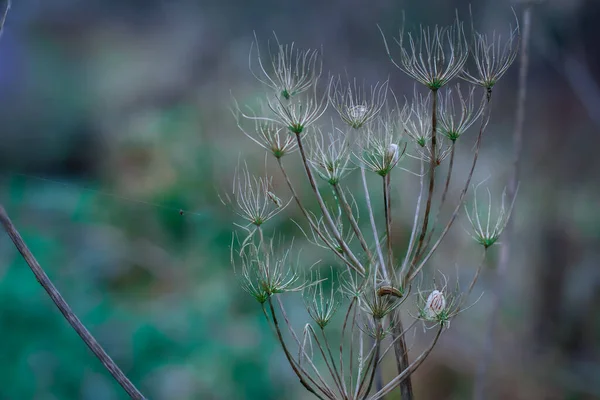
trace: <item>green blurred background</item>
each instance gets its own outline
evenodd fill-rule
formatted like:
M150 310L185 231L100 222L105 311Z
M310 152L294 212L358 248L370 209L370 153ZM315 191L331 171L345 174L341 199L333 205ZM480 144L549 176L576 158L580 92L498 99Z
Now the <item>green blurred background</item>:
M218 194L228 190L238 159L245 158L260 174L265 155L238 131L230 112L234 96L240 104L252 104L263 90L248 71L248 56L254 30L264 44L274 30L282 42L296 41L301 47L324 47L324 70L363 78L372 83L390 78L390 86L397 94L410 96L414 85L388 61L376 23L389 35L397 32L405 9L408 24L444 24L452 21L455 9L468 18L468 1L335 0L331 1L69 0L15 0L0 43L0 200L31 249L74 310L140 390L153 399L307 399L272 336L258 305L240 289L228 258L234 217L218 200ZM600 158L600 57L598 50L600 2L596 0L549 0L534 8L523 165L515 222L515 244L494 352L489 399L600 399ZM6 235L0 235L0 399L123 399L124 394L58 313ZM493 301L495 250L478 286L485 293L478 304L456 320L415 377L415 390L422 399L468 399ZM509 178L517 71L516 64L496 87L492 119L476 179L488 178L499 193ZM453 271L458 264L471 274L480 254L459 225L434 261L437 268ZM504 30L514 21L510 2L472 1L474 18L481 31ZM398 248L402 247L411 218L412 195L397 205ZM300 234L288 218L301 216L293 206L269 225L289 236ZM289 296L290 312L298 325L307 319L300 297ZM276 189L288 197L279 175L275 176ZM463 146L462 171L466 171L468 146ZM297 167L292 174L301 182L302 171Z

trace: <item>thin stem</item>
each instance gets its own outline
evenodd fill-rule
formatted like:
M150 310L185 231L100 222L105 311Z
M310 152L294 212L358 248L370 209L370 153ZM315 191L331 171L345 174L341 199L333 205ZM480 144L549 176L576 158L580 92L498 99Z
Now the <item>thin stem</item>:
M343 354L344 339L346 327L348 322L351 311L356 301L356 297L353 297L351 301L347 311L345 315L344 320L342 327L339 351L340 373L342 380L343 385L345 389L346 387L345 373L344 369ZM352 338L350 345L352 349ZM350 386L352 388L352 382Z
M380 270L386 282L389 282L389 279L384 260L379 240L379 237L376 226L371 202L367 184L365 171L364 167L361 167L361 174L365 196L365 201L368 209L369 217L373 234L378 257L379 257Z
M469 286L466 296L467 298L471 293L473 288L477 281L486 259L487 253L487 247L484 247L483 256L482 254L481 260L476 270L476 272Z
M318 399L324 400L324 398L320 395L308 384L299 370L296 366L295 361L289 352L286 345L281 332L272 302L270 297L268 301L274 325L276 329L277 335L289 364L300 381L300 382L307 390L315 395Z
M100 361L113 377L122 387L129 396L133 399L145 399L142 394L125 375L73 312L71 308L53 284L45 272L31 252L16 229L3 207L0 204L0 222L18 250L34 274L36 278L60 311L69 324L77 333L84 342Z
M390 172L383 179L384 208L385 212L386 228L387 256L388 264L388 269L390 272L393 271L393 260L392 237L392 221L391 214L390 191Z
M397 322L392 329L392 337L394 344L394 350L398 372L400 375L409 368L408 350L405 338L405 333L399 312L396 310L397 318ZM413 394L412 381L410 376L408 376L400 382L399 381L402 400L412 400L414 396Z
M323 386L324 387L320 387L310 375L302 367L298 361L298 366L301 372L305 374L308 380L312 383L323 393L329 398L335 398L333 391L325 381L314 364L310 356L307 354L305 349L301 343L291 325L282 302L279 296L276 296L282 316L291 335L294 340L299 347L299 353L302 353L311 367L317 377Z
M527 81L529 62L529 45L531 32L532 4L527 4L524 9L522 17L523 25L522 47L520 57L519 80L515 127L513 137L513 170L507 189L508 198L514 203L518 183L521 159L523 131L527 93ZM494 334L500 308L505 277L510 259L510 250L513 228L511 218L505 228L497 271L496 285L494 289L494 295L486 342L476 377L474 393L474 399L484 399L486 379L494 345Z
M339 199L343 209L350 223L353 230L359 241L369 260L372 260L373 256L369 249L368 245L358 225L357 221L352 212L350 205L347 200L343 191L339 186L340 185L334 184L334 189Z
M455 155L456 142L452 142L450 158L449 163L448 172L445 184L440 203L437 211L430 231L424 244L424 248L427 248L435 231L436 225L443 206L446 200L452 175Z
M368 396L368 395L371 390L376 373L379 365L379 361L381 344L381 339L377 338L375 346L376 346L375 351L373 356L374 358L373 365L369 382L362 399L365 400ZM378 336L381 332L382 327L380 321L377 321Z
M483 134L491 115L491 102L492 98L491 93L485 93L487 100L485 113L487 109L487 117L483 118L480 127L475 146L473 161L467 179L459 197L459 200L455 209L448 222L441 233L438 239L418 266L408 278L408 282L411 282L418 274L433 254L442 241L445 236L448 232L459 213L462 207L464 199L468 190L477 162Z
M333 220L325 204L317 187L315 179L308 162L301 137L301 135L296 135L299 151L301 155L304 167L312 189L316 196L323 215L328 226L334 237L344 252L348 257L352 263L352 268L364 275L365 269L344 241Z
M355 269L351 262L343 256L325 236L319 229L314 222L310 216L307 209L303 205L297 193L294 188L292 183L282 163L281 159L278 159L278 164L282 173L291 192L298 206L310 225L312 230L316 233L319 237L332 251L335 254L348 266L353 269ZM363 274L357 271L362 277Z
M411 374L418 368L430 353L436 344L442 332L443 328L443 324L440 324L439 328L434 339L428 348L423 352L401 373L390 381L383 389L379 391L369 398L371 400L376 400L381 398L389 393L404 381L410 378ZM405 397L400 397L404 400L405 400Z
M435 179L435 170L437 163L436 151L437 149L437 139L436 135L437 125L437 104L438 90L432 90L433 95L432 98L432 126L431 149L430 178L428 196L422 225L421 234L420 234L416 251L411 267L412 270L418 262L421 256L421 251L425 237L426 236L434 191Z
M331 364L333 368L333 373L334 371L335 375L332 374L334 378L339 384L340 390L342 395L345 396L347 395L345 386L342 382L342 379L340 374L337 369L333 355L327 337L323 328L321 328L321 333L323 337L326 349L330 358Z
M408 246L400 272L400 276L402 277L402 287L405 288L407 275L406 270L409 265L410 258L414 247L417 230L421 204L424 191L424 163L421 159L420 166L421 164L420 173L420 185L419 194L415 208L415 211L411 234Z

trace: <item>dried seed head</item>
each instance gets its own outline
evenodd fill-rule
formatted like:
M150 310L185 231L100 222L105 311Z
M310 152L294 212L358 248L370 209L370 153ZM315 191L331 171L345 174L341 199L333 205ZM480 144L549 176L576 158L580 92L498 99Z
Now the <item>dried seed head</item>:
M282 211L290 202L284 203L273 193L272 186L272 177L259 177L251 176L246 164L242 170L236 170L232 188L232 195L225 193L224 198L220 197L221 201L224 205L228 206L239 216L255 227L259 227L264 223Z
M243 127L239 118L240 113L239 109L234 114L239 129L250 139L264 149L270 152L275 157L278 159L296 150L297 148L297 143L296 138L288 134L288 132L278 124L272 121L265 121L254 116L255 129L251 132L246 131Z
M426 97L419 93L415 87L413 98L408 115L405 122L405 129L408 136L412 138L418 146L425 147L431 138L432 134L431 101L431 96L429 92Z
M455 90L449 89L440 98L438 126L438 132L453 142L454 142L471 127L482 114L484 109L484 104L483 100L476 108L474 97L474 87L470 88L467 97L463 96L458 83Z
M322 73L322 64L320 51L314 50L301 50L296 48L294 42L290 45L282 45L274 33L275 43L276 45L274 51L268 44L268 60L264 63L261 55L256 35L249 56L249 68L257 80L274 90L281 98L287 100L307 90L312 86L316 84ZM257 59L262 77L254 73L252 66L253 53L252 49L256 42Z
M384 41L387 52L394 65L418 82L423 84L433 91L437 90L446 84L460 73L468 57L468 47L462 23L457 17L453 25L441 28L436 26L432 29L428 27L420 27L417 34L408 33L408 44L404 36L403 27L398 38L394 39L400 48L400 57L398 63L393 59L384 36Z
M342 120L351 127L355 129L359 129L376 116L385 104L387 95L388 81L382 84L378 83L369 89L365 88L364 85L359 85L355 79L349 84L342 83L341 78L332 79L329 86L329 101L339 114Z
M237 255L232 251L232 264L236 267L235 261L236 257L239 258L241 265L241 271L237 269L241 282L242 288L262 304L275 294L287 292L300 291L306 288L307 284L302 282L296 268L289 259L291 251L291 246L282 252L275 252L273 238L267 242L256 244L252 242L247 242L243 244L241 249Z
M342 177L353 169L350 164L350 145L346 134L332 124L332 128L325 136L319 128L311 141L309 157L310 164L320 177L332 185L338 184Z
M499 209L495 214L495 224L492 220L492 196L490 190L487 189L488 197L488 205L487 210L484 206L483 212L487 212L487 216L482 216L481 211L478 205L477 190L478 186L474 186L473 205L470 211L465 204L466 214L474 232L469 234L480 244L487 249L496 243L509 221L516 196L512 200L511 204L507 208L506 199L506 189L502 192L501 205Z
M354 153L355 157L368 169L383 177L389 174L402 158L406 149L406 143L402 143L400 135L398 133L382 120L378 120L376 125L371 124L367 125L367 130L366 135L359 144L359 150Z
M329 323L333 317L339 306L339 302L336 296L337 292L334 287L333 279L330 280L330 289L328 295L326 289L324 289L324 284L328 279L322 279L319 270L315 274L314 282L303 290L303 294L305 305L310 316L321 329L324 329Z
M505 73L514 61L518 53L519 47L519 26L518 21L515 28L510 27L508 37L504 39L494 31L490 37L481 33L472 28L472 52L475 65L475 72L472 73L465 69L461 74L461 78L471 83L484 87L488 93L488 100L491 93L492 89L497 82Z
M268 106L275 115L275 119L261 118L260 119L279 123L287 127L289 131L297 135L302 134L308 126L317 121L324 113L327 107L326 94L322 96L317 95L316 88L309 96L303 99L297 99L283 102L279 97L275 99L268 99Z

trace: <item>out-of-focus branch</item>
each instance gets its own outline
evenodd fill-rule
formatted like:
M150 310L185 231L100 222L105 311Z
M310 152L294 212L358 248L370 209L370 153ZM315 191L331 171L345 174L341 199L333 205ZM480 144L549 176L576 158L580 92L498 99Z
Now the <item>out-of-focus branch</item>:
M515 127L513 135L513 171L508 185L507 196L513 204L517 189L522 149L523 129L525 117L525 106L527 94L527 81L529 61L529 45L531 30L532 4L528 3L524 8L522 16L522 39L520 59L518 92ZM486 380L494 346L494 334L500 308L505 277L510 259L510 249L512 238L513 224L510 219L506 226L498 264L495 291L489 325L481 361L477 372L474 391L474 399L485 399Z
M142 394L125 375L73 312L70 307L48 277L27 246L13 224L3 207L0 204L0 222L11 239L29 266L38 281L48 294L57 307L71 326L114 378L123 388L132 399L145 399Z

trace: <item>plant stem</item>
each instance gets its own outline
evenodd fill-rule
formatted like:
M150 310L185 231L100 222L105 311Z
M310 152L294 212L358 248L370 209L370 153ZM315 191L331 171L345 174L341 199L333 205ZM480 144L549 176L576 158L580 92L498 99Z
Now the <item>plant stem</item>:
M384 205L386 225L386 232L387 252L388 270L393 272L393 260L392 237L392 223L391 214L390 191L390 185L391 181L390 176L391 173L388 173L383 179L383 185Z
M436 135L437 125L437 104L438 90L432 90L433 95L432 104L432 128L431 147L430 178L428 195L421 232L419 237L414 259L409 270L409 272L415 267L421 257L421 253L427 231L433 196L435 181L435 170L437 162L437 158L436 154L437 148L437 139Z
M464 186L459 197L459 200L448 222L441 233L440 236L420 263L418 267L414 269L414 272L408 276L407 281L409 283L416 277L440 244L445 236L447 234L459 213L461 208L475 170L481 145L483 133L489 121L491 113L491 99L492 101L491 93L487 92L486 95L487 100L485 113L487 109L487 116L483 117L480 127L476 142L472 164Z
M374 241L379 261L381 274L386 282L389 282L389 277L386 268L380 244L379 237L374 217L372 205L369 193L366 179L365 168L361 166L361 175L365 196L365 200L367 207L372 230L373 231Z
M443 206L446 200L452 175L455 156L456 142L452 142L450 158L447 177L439 206L437 211L430 231L425 242L424 247L427 248L435 231L437 224L437 222Z
M522 17L523 31L521 52L520 56L519 79L515 127L513 135L513 169L511 178L509 182L507 194L514 206L514 202L518 183L522 145L523 129L525 117L525 109L527 93L527 81L529 61L529 45L531 30L531 24L532 4L527 4L524 9ZM510 259L510 248L513 230L512 225L512 219L510 219L504 231L497 271L497 275L492 308L486 340L482 356L475 380L474 399L484 399L486 390L486 380L494 346L494 334L500 308L505 277Z
M354 269L353 264L341 254L319 229L310 216L308 211L303 205L297 193L294 188L292 183L282 163L281 159L277 159L279 167L283 174L287 184L298 206L305 217L309 223L313 232L315 232L319 237L332 251L337 256L349 267ZM360 274L361 276L364 274Z
M324 400L324 398L317 393L304 379L300 371L297 369L295 360L292 357L288 350L282 335L275 312L272 302L272 300L270 297L268 301L274 325L275 326L278 338L281 344L288 362L292 368L294 372L300 381L300 382L307 390L315 395L318 399Z
M371 253L364 237L352 212L350 205L347 200L343 191L338 184L334 184L334 189L339 199L345 213L350 223L353 230L359 241L369 260L372 261L373 257Z
M88 347L132 399L145 399L142 394L126 376L87 329L73 312L71 308L53 284L43 269L37 261L25 243L13 224L3 207L0 204L0 222L22 256L34 274L36 278L68 322Z
M411 374L418 368L427 357L434 347L438 340L443 330L443 324L440 324L438 330L434 339L428 348L424 351L403 371L397 376L390 381L384 388L373 395L369 400L376 400L380 399L384 396L392 391L396 387L403 382L410 379ZM401 400L410 399L402 394Z
M402 375L406 371L407 371L410 365L408 357L408 349L406 344L404 328L399 314L397 311L397 322L392 329L392 338L394 342L394 349L398 371L398 375ZM409 373L406 377L399 382L401 395L401 400L411 400L414 398L411 377Z
M365 269L358 260L342 238L322 198L311 170L307 159L302 140L300 135L296 135L299 151L301 155L303 164L310 184L313 191L314 192L326 222L331 232L338 243L353 265L353 268L359 273L364 274Z

